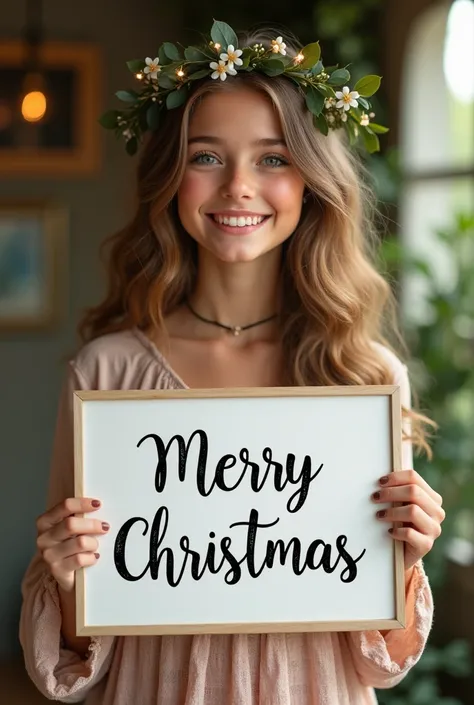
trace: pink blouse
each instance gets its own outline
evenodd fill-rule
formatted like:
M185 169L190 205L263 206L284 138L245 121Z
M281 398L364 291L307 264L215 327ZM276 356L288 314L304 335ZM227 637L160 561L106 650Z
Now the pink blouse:
M433 608L431 592L420 560L407 589L407 628L389 632L383 637L379 631L339 633L301 633L297 634L93 637L86 661L61 645L61 615L56 583L38 554L32 560L22 583L23 602L20 625L20 635L27 671L37 687L47 698L67 703L85 702L89 705L297 705L366 705L377 703L373 688L389 688L399 683L421 656L431 627ZM135 329L102 337L86 345L70 363L60 402L51 468L48 508L73 494L73 473L72 391L78 389L176 389L186 387L150 340L141 332ZM410 406L410 391L406 368L389 350L379 347L393 369L393 383L400 385L403 405ZM412 468L412 451L410 442L404 442L404 468Z

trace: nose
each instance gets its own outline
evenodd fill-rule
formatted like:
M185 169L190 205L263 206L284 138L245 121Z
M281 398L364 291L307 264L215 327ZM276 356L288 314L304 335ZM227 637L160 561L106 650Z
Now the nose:
M246 199L253 199L256 194L256 188L255 179L248 169L242 166L237 165L226 168L225 175L221 188L221 194L224 198L237 200Z

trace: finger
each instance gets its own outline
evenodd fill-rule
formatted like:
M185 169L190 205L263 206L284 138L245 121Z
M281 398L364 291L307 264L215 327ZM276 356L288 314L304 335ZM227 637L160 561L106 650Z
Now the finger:
M65 559L80 553L93 553L97 552L99 545L97 539L91 536L81 535L54 545L43 552L43 559L50 565L61 562Z
M380 484L385 487L412 484L416 484L427 492L440 507L442 504L442 496L430 487L430 485L423 479L419 473L412 469L406 470L394 471L383 477L379 481Z
M387 522L399 522L407 524L412 528L424 534L433 538L438 538L441 533L441 528L439 523L434 520L428 515L417 505L406 505L399 507L392 508L385 510L379 510L376 515L379 520Z
M388 529L393 538L407 543L412 547L414 552L421 557L425 556L432 548L434 540L410 527L395 527L392 529Z
M48 531L38 537L37 542L38 548L43 551L73 537L87 534L104 535L109 531L110 527L108 523L97 519L92 519L73 516L69 516L63 520L60 524L55 525Z
M372 494L372 500L378 503L403 503L414 504L418 506L436 521L440 522L444 520L445 515L444 511L432 498L427 492L418 485L414 484L407 485L386 487Z
M81 514L96 511L100 508L101 504L99 500L95 499L76 497L78 498L67 498L57 505L43 514L38 518L36 523L38 535L47 531L52 527L62 521L67 517L76 514Z
M81 568L90 566L96 564L100 556L98 553L92 553L84 552L73 555L56 565L53 574L59 575L63 575L74 572ZM60 564L60 570L56 567Z

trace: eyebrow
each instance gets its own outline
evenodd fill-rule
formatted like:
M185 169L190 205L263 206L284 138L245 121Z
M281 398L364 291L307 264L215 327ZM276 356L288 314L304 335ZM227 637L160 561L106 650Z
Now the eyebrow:
M253 146L279 146L286 147L286 142L281 138L262 138L252 142ZM225 141L217 137L206 135L198 136L189 139L188 142L189 145L196 143L222 144Z

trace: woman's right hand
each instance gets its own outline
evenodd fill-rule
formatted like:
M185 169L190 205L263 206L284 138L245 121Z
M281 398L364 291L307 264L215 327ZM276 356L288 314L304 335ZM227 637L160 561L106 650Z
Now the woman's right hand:
M96 537L108 533L109 525L101 520L76 516L98 510L101 506L99 501L85 498L68 498L37 518L37 546L51 573L63 591L70 592L74 589L75 581L75 571L80 568L93 565L97 562L99 556L97 552L99 544Z

